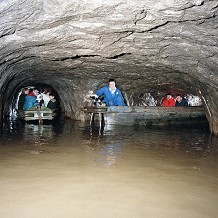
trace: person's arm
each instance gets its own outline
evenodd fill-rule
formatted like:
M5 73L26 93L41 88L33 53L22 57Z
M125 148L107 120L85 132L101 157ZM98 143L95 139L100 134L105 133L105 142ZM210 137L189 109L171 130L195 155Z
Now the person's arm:
M32 97L31 99L32 103L32 107L34 107L39 106L39 102L38 104L37 99L36 97Z
M97 96L100 96L104 94L105 92L105 87L104 87L100 89L96 92Z

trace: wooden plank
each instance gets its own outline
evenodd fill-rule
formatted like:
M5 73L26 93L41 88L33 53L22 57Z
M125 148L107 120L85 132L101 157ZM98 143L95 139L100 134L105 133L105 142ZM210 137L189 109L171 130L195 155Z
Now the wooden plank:
M24 117L23 119L27 121L34 120L40 120L38 119L47 120L52 120L55 118L53 117L39 117L41 118L37 117L39 118L33 117Z
M99 114L104 114L104 119L106 126L107 124L136 125L162 125L179 124L198 123L207 122L206 115L205 111L203 107L134 107L119 107L111 107L100 109L102 108L89 108L84 112L88 113Z
M110 107L88 107L83 109L84 112L91 113L130 113L134 112L138 113L143 112L150 113L148 112L155 113L178 113L195 112L197 111L205 113L204 111L205 111L203 107L149 107L131 106L133 107L126 106L122 107L118 106L112 106Z
M179 116L177 115L170 114L169 116L159 115L140 113L105 113L104 116L105 124L108 125L114 124L127 125L163 125L187 123L194 123L199 122L199 123L203 122L207 122L206 117L205 115L201 114L202 115L197 114L185 116L184 114Z
M54 118L57 114L52 111L51 109L46 108L42 108L40 109L37 108L33 109L24 111L20 111L18 112L18 116L20 119L24 119L25 121L36 120L50 120L54 119Z

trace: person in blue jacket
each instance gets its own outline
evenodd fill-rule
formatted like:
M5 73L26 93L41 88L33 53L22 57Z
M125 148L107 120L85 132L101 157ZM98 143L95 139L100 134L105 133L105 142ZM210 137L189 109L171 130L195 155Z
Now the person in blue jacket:
M36 99L37 99L37 95L39 94L39 90L35 88L34 87L33 91L28 92L30 93L25 97L25 102L23 108L23 110L26 110L39 105L38 104L38 103Z
M99 97L103 95L104 95L104 97L103 102L106 103L107 106L125 106L125 104L123 96L121 92L116 86L115 80L114 79L110 79L108 83L108 86L106 86L98 90L96 94L97 94L98 98Z

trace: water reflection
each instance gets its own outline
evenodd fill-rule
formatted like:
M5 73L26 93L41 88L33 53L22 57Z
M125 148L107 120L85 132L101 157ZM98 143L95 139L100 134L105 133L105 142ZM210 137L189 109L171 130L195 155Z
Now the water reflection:
M210 157L215 155L217 142L212 142L213 135L212 137L207 126L202 126L202 128L173 127L159 128L158 127L152 128L145 128L141 126L131 126L107 125L104 129L103 133L99 134L99 128L97 127L91 129L87 128L82 128L82 133L83 139L90 141L86 145L86 151L92 155L90 156L95 156L95 161L107 167L115 166L125 152L130 152L134 153L139 151L145 155L149 152L160 157L171 158L183 158L186 160L193 158L199 159L193 165L194 169L198 169L209 164L206 162L212 158Z
M216 217L217 213L218 149L218 138L211 135L207 128L146 128L139 126L105 126L103 134L99 134L99 129L95 128L90 131L90 127L70 120L63 120L48 125L28 124L16 121L6 124L1 132L0 145L0 178L1 194L0 203L5 210L0 210L0 217L24 217L24 214L34 214L38 217L88 217L112 217L160 217L175 217L179 214L183 217Z
M85 150L88 154L88 158L91 160L92 164L97 165L95 164L103 166L107 168L116 166L116 164L119 160L122 152L122 148L123 144L120 142L110 141L112 142L102 139L104 138L95 139L95 141L92 137L91 143L86 143L85 146Z
M118 159L121 153L121 149L122 147L120 143L110 143L112 144L108 144L102 147L99 153L99 154L101 158L99 158L99 160L104 166L109 167L110 167L116 164L116 162Z
M12 120L6 124L5 124L0 141L0 145L17 145L28 144L29 147L33 146L44 146L43 149L46 149L45 145L58 147L62 146L77 147L84 150L89 156L90 160L96 164L99 164L105 167L109 167L116 166L122 156L126 152L130 152L134 153L139 151L145 155L149 152L156 152L156 155L160 157L178 157L180 156L186 159L195 157L199 160L197 168L207 164L207 158L215 155L216 151L217 139L213 140L211 135L207 126L203 126L202 128L164 127L158 128L159 127L147 128L140 126L130 126L108 125L100 130L98 126L87 126L79 122L75 122L71 120L59 120L58 122L41 125L30 123L22 123L17 120Z
M51 125L42 125L30 124L26 124L24 127L24 136L23 140L31 142L34 142L36 144L41 144L39 145L45 144L49 144L52 138L53 140L54 134L55 134Z

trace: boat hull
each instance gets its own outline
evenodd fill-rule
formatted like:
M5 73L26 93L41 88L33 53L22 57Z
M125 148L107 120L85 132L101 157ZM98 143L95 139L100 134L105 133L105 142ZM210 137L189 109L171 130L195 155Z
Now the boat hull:
M87 108L86 112L92 114L102 114L103 120L106 125L118 124L123 125L146 125L144 126L153 125L175 125L186 124L203 123L207 122L205 111L203 107L139 107L135 106L131 107L126 107L128 106L123 107L115 106L117 107L91 108ZM97 119L102 116L95 116Z
M56 115L56 114L53 110L43 107L41 109L39 108L35 108L24 111L18 111L18 116L19 118L24 120L26 121L43 120L53 120Z

